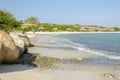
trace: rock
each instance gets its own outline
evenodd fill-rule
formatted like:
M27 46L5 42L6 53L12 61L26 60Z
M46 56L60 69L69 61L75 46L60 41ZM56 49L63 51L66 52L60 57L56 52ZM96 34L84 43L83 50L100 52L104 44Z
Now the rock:
M29 47L31 47L31 43L28 37L24 35L19 35L22 39L23 41L24 39L25 44Z
M36 56L32 55L34 54L27 53L26 54L22 54L24 55L17 61L21 64L24 64L33 65L34 60L35 62Z
M41 69L49 69L53 70L53 69L57 68L56 64L60 63L60 59L47 57L39 55L41 54L39 53L25 53L27 54L23 54L23 55L18 61L19 64L23 64L31 66L29 65L33 66L38 67Z
M6 50L6 54L5 54L3 59L3 63L7 63L11 64L12 63L16 63L18 59L19 55L19 51L15 44L13 40L9 35L9 34L4 31L0 30L0 42L2 42L5 46Z
M0 64L3 60L4 56L6 53L5 47L3 43L0 42Z
M20 54L19 57L20 57L24 54L28 52L28 50L27 45L26 45L24 40L15 32L10 32L9 34L13 39L15 43L15 44L19 49Z
M110 73L104 73L104 77L108 78L110 80L117 80L115 76Z

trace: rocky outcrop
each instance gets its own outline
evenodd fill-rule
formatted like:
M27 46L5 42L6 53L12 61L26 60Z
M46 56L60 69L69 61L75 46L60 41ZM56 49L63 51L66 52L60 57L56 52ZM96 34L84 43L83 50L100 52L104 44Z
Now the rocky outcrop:
M27 60L28 64L30 60L34 60L35 59L34 55L33 57L29 57L32 55L30 55L26 57L25 57L28 53L28 47L32 46L30 41L28 37L24 35L20 34L19 35L15 32L9 32L9 35L7 32L0 30L0 63L5 63L9 64L13 63L20 62L20 61L25 59L25 63ZM18 60L19 59L21 60Z
M117 76L115 76L110 73L105 73L103 74L106 79L107 80L119 80L119 79L115 77Z
M19 35L20 37L25 43L28 47L32 47L30 46L32 45L28 37L24 35Z
M10 32L9 34L12 38L14 40L15 44L18 48L20 53L19 56L20 57L25 53L29 52L28 51L27 45L25 40L22 39L18 34L14 32Z
M1 48L3 52L3 49L2 49L3 48L2 46L3 46L4 43L4 46L5 46L5 51L7 52L4 54L4 57L3 60L1 60L3 63L16 63L18 59L19 56L19 49L16 47L16 45L15 45L14 40L10 37L9 34L4 31L0 30L0 43L3 43L3 44L1 44L1 46L2 48ZM2 54L3 54L4 52Z
M45 69L51 69L52 70L57 68L56 64L60 63L60 59L47 57L40 55L40 53L26 53L28 54L23 54L23 56L17 61L21 64L25 64L30 66L30 65L38 67L42 70Z
M4 56L6 53L5 47L3 43L0 43L0 64L3 60Z

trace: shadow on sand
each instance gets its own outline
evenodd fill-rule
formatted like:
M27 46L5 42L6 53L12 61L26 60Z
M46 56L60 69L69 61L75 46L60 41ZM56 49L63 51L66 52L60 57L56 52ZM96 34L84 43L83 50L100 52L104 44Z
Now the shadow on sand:
M36 67L32 66L25 65L19 64L15 64L13 65L0 65L0 75L2 73L15 72L19 71L23 71L31 69L34 69Z
M35 56L29 53L26 53L25 55L24 53L22 57L18 59L18 64L1 64L0 67L0 73L6 73L11 72L22 71L32 69L36 67L32 65L32 62L34 62L36 58Z

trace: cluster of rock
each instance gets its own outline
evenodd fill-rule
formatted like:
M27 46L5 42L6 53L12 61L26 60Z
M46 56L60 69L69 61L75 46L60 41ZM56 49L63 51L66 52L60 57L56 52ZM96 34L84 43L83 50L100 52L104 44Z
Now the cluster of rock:
M8 33L2 30L0 30L0 63L4 63L9 64L17 63L19 57L20 58L23 54L28 52L28 46L32 45L31 44L28 37L24 35L18 35L17 33L13 32Z
M32 65L37 66L33 63L36 61L36 57L38 57L34 54L30 53L25 53L27 54L24 54L20 57L22 58L19 58L18 62L19 64L28 65Z
M17 63L21 64L30 65L38 67L42 69L52 69L56 68L55 64L57 64L61 61L59 59L46 57L45 56L41 56L40 53L28 53L28 47L29 47L33 46L30 41L28 37L24 35L20 35L19 33L19 35L15 32L10 32L8 33L2 30L0 30L0 64L4 63L5 64L12 64Z

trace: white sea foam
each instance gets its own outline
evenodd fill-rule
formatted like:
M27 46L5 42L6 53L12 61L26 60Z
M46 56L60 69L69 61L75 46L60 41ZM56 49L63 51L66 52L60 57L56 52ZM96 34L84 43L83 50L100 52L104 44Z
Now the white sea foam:
M88 53L94 54L95 55L102 56L107 58L116 60L120 60L120 56L117 56L109 54L110 52L103 51L95 50L85 48L77 47L73 47L80 51L84 51Z
M52 38L51 43L53 43L57 44L61 46L62 44L63 47L67 47L75 49L79 51L79 52L82 51L86 53L89 53L94 55L101 56L111 59L116 60L120 60L120 56L112 55L112 53L110 52L103 51L101 50L97 50L91 49L87 47L86 46L81 44L75 43L67 39L56 38ZM111 54L110 54L110 53L111 53Z

